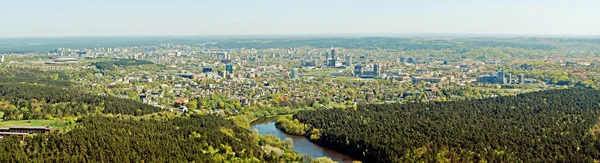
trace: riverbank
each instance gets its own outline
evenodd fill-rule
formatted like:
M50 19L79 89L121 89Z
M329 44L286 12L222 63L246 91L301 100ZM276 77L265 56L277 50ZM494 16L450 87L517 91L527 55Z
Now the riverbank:
M304 136L300 135L289 134L280 129L275 126L275 122L278 117L271 117L273 118L259 119L252 122L251 130L257 131L263 135L273 135L277 137L282 140L292 140L293 149L295 152L311 157L305 157L306 160L311 160L308 162L329 162L352 163L356 160L349 156L327 148L318 145L313 143Z
M275 121L275 125L278 129L287 134L298 136L303 136L312 143L319 146L327 148L346 155L352 155L352 154L340 152L345 150L341 149L337 149L333 148L333 144L329 144L325 141L322 141L321 129L312 127L310 124L305 124L300 122L296 119L293 119L293 115L285 115L277 117ZM363 157L359 157L353 156L361 160ZM361 162L359 161L353 161L356 162Z
M293 115L286 115L282 116L279 116L275 121L276 127L284 132L288 134L296 135L300 136L304 136L312 141L320 140L321 136L321 130L317 128L312 127L310 124L305 124L300 122L296 119L293 119Z
M270 112L266 113L259 113L258 114L256 110L251 110L247 111L244 113L234 116L226 117L225 119L233 120L237 125L242 127L245 128L250 129L251 124L258 120L268 118L276 118L283 115L290 115L306 110L314 110L314 108L310 107L305 107L303 108L294 108L296 109L284 108L274 109Z
M284 115L280 116L275 120L275 124L277 128L289 134L295 135L304 136L308 133L309 129L312 128L310 125L301 123L297 120L293 120L293 115L289 114L288 115Z

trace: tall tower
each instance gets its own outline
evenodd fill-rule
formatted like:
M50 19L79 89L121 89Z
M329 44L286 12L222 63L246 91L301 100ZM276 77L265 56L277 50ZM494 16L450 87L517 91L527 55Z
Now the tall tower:
M375 74L375 76L379 76L380 74L379 69L379 65L378 64L374 64L373 66L373 70Z
M512 84L512 74L507 74L507 84Z
M519 74L518 76L518 80L519 84L524 84L524 74Z
M357 65L355 66L354 67L354 74L355 76L359 76L362 75L363 72L362 67L361 65Z
M337 51L334 47L331 51L331 58L335 58L334 59L336 58Z
M336 66L337 61L336 63L336 57L337 51L334 47L331 51L331 55L332 61L330 66Z
M5 56L4 55L0 55L0 63L4 63L5 61Z
M223 55L224 55L223 58L225 60L229 60L230 58L229 54L226 52L224 52Z
M505 84L505 77L504 70L500 70L502 71L498 71L497 76L497 83L500 84Z
M352 57L348 55L346 57L346 66L352 66Z

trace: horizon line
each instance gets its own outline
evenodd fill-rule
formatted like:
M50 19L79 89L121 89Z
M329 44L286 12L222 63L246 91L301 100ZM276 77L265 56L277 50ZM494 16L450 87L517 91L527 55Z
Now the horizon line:
M0 39L16 39L39 38L71 38L94 37L239 37L310 37L393 37L427 38L435 37L458 38L495 37L507 38L514 37L572 37L581 38L600 37L600 34L534 34L512 33L313 33L311 34L216 34L206 35L198 34L166 35L157 35L145 34L135 35L137 34L129 35L74 35L52 36L0 36Z

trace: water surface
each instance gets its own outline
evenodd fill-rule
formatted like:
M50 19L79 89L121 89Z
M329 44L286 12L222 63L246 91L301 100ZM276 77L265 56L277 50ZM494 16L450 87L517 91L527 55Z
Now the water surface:
M324 157L328 157L337 162L344 163L350 163L355 160L347 155L319 146L309 141L306 137L288 134L278 129L275 125L274 118L266 118L260 119L255 121L251 123L251 130L258 129L259 133L264 135L267 134L272 134L276 136L283 141L286 138L291 138L293 141L293 147L295 151L301 154L308 154L313 158Z

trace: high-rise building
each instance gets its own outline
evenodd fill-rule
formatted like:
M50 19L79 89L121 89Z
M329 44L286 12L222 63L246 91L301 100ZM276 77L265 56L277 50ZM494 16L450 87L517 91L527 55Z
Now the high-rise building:
M329 66L336 66L336 61L337 63L336 59L336 56L337 52L335 48L334 47L331 51L331 61Z
M507 84L512 84L512 74L507 74Z
M505 77L504 70L500 71L498 71L497 74L497 83L500 84L505 84Z
M335 58L334 59L336 58L337 51L335 48L331 50L331 58Z
M5 56L4 55L0 55L0 63L4 63L5 61Z
M226 66L226 70L230 75L233 71L233 68L231 64L227 64Z
M354 66L354 74L355 76L359 76L363 74L363 70L361 65L358 65Z
M293 79L297 79L299 75L298 68L292 68L291 71L290 78Z
M346 66L352 66L352 57L348 55L346 57Z
M375 74L375 76L379 76L380 74L379 69L380 71L379 66L378 64L374 64L373 66L373 70Z
M525 83L524 80L524 74L519 74L518 76L518 80L519 84L524 84Z

